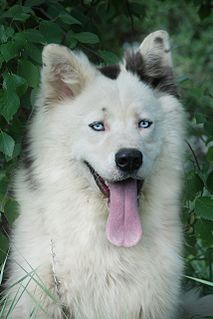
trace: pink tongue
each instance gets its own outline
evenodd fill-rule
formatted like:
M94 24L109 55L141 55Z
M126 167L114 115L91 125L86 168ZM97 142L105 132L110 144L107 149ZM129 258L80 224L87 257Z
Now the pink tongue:
M117 246L131 247L137 244L141 238L142 232L141 223L138 210L137 195L137 180L130 180L119 182L113 183L109 185L110 191L109 214L106 227L106 232L108 240L113 244Z

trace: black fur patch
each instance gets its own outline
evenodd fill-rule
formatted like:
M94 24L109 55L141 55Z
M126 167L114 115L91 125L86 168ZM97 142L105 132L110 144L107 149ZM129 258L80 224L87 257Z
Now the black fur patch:
M36 190L38 187L38 183L34 175L33 169L34 159L30 151L30 143L29 139L26 134L23 140L22 145L22 151L21 164L22 166L25 170L26 181L27 181L29 185L32 190Z
M127 52L125 59L126 59L126 70L138 75L141 81L145 82L153 88L159 90L159 91L168 93L178 98L179 96L177 91L177 87L175 83L173 73L171 67L164 67L162 64L161 58L153 54L149 56L149 60L146 64L140 52Z
M31 154L30 153L30 144L29 139L26 134L23 140L22 145L22 162L25 168L27 169L31 168L31 167L33 163L33 159Z
M155 42L159 44L163 44L163 39L160 37L156 37L154 40Z
M114 80L115 78L116 80L120 72L120 66L115 64L113 65L106 66L99 68L99 70L100 72L107 77L109 77L109 78Z

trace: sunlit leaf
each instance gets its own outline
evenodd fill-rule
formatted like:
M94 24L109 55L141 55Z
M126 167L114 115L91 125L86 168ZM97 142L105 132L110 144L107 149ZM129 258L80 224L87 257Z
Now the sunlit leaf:
M0 151L6 155L7 156L12 157L13 152L15 144L15 142L13 138L9 135L6 133L2 131L0 131Z

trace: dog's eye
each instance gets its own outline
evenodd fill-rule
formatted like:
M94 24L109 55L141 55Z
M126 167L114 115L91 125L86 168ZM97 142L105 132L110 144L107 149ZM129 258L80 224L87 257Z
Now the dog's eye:
M90 126L93 130L98 131L104 131L105 129L104 124L101 122L94 122L90 124L89 123L89 128Z
M148 120L142 119L144 120L139 121L138 126L140 128L147 128L151 126L152 124L152 122Z

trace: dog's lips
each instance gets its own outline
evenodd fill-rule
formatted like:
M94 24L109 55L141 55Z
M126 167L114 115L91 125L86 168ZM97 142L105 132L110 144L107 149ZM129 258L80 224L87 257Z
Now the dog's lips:
M117 183L121 183L131 179L131 178L115 181L109 182L103 179L94 169L87 161L86 164L88 167L91 173L92 174L97 185L103 194L103 195L109 199L110 199L110 191L109 184ZM137 179L136 178L137 184L137 195L138 199L142 190L143 182L145 181Z
M109 182L110 183L105 182L103 178L94 170L90 164L86 163L90 170L98 186L103 194L108 198L108 202L109 214L107 219L106 230L107 239L113 244L117 246L131 247L137 244L140 240L142 235L142 231L139 211L138 198L142 189L143 181L131 178L124 179L124 180Z
M108 185L108 183L95 171L91 165L86 162L87 165L90 171L93 176L96 183L103 194L108 198L110 197L110 191Z

